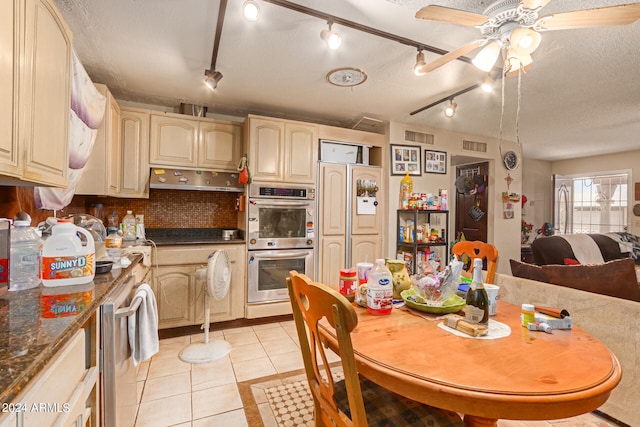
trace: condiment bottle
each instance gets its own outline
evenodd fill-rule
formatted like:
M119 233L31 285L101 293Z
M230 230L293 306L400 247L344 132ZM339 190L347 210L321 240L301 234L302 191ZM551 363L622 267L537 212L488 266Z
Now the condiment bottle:
M355 269L340 269L339 289L340 293L346 296L349 300L353 300L357 286L357 273Z
M534 305L524 303L521 307L522 311L521 312L521 316L522 326L527 327L529 323L534 323L535 321L535 309Z
M488 325L489 313L489 305L488 296L483 285L482 274L482 258L474 258L473 276L469 291L467 292L466 301L465 316L466 320L472 323L477 323L485 325Z
M411 197L413 189L412 178L407 170L405 175L401 181L400 192L400 209L409 209L409 201Z

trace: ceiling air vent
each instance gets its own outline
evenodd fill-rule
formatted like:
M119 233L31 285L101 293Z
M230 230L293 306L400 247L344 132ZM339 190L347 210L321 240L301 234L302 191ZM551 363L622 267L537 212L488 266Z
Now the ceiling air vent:
M404 140L407 142L411 142L430 145L434 145L434 139L435 139L434 135L405 129Z
M364 116L354 125L353 125L352 129L357 130L370 132L384 134L385 131L384 126L384 122L380 120Z
M463 140L463 150L470 151L487 153L487 143L467 140Z

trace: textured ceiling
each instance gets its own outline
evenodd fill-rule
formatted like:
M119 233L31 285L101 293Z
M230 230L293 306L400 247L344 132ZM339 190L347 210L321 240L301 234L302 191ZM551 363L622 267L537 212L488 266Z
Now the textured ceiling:
M411 72L416 59L416 48L336 25L333 29L342 33L344 43L338 51L330 51L318 35L327 26L325 21L258 0L261 10L259 21L250 23L241 17L242 0L228 0L216 66L224 76L214 93L203 85L204 70L210 67L219 0L55 0L74 33L74 47L93 81L106 84L117 99L176 108L181 102L209 106L209 112L238 116L255 113L351 127L364 116L497 138L521 141L525 157L552 160L640 149L640 24L545 32L533 58L533 66L519 79L513 76L504 80L504 104L500 86L490 95L476 89L456 98L457 112L453 119L443 118L442 104L412 116L408 113L481 81L483 73L470 64L456 60L420 78ZM296 3L449 51L479 37L477 29L415 19L415 11L428 4L437 4L482 13L490 1L464 0L439 1L417 0L294 0ZM365 83L352 88L335 87L326 82L327 72L340 67L359 67L369 75ZM618 0L554 0L544 7L540 15L621 4ZM428 63L438 55L426 53Z

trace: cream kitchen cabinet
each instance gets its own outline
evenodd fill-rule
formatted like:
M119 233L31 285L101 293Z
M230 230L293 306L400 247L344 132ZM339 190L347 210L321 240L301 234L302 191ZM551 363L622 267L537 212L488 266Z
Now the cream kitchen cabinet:
M46 186L65 187L68 179L68 155L72 45L71 33L52 0L6 0L0 6L0 49L3 59L0 63L0 172L3 176L2 182L10 183L19 181Z
M79 330L62 349L58 354L14 401L13 408L22 408L22 411L0 418L0 427L61 426L81 426L98 425L98 392L97 388L99 375L97 359L92 353L97 349L96 342L97 336L96 331L97 323L90 323L87 327Z
M168 113L153 113L151 116L149 166L164 167L173 167L229 171L235 171L241 157L242 139L242 128L239 123L227 122L203 118L187 118L183 115Z
M119 177L121 153L120 134L120 107L106 86L101 84L95 84L96 89L105 97L105 111L102 123L98 129L93 148L88 160L83 169L81 177L76 188L75 194L104 195L116 196L120 186Z
M124 198L149 198L149 165L148 161L149 145L149 134L150 112L146 110L122 107L120 111L120 151L122 158L118 164L119 168L119 188L117 196Z
M249 116L245 126L248 139L249 167L254 181L267 181L315 184L318 158L318 126L310 123L280 120L276 119L256 116Z
M97 83L95 88L106 97L106 106L104 119L98 131L92 152L76 188L76 194L99 195L105 195L124 198L148 198L149 167L148 162L149 132L149 110L130 108L120 108L106 86Z
M199 324L203 322L204 304L204 283L196 278L196 271L201 268L206 267L208 256L215 250L223 250L227 252L231 265L231 283L229 291L226 297L219 301L211 300L211 321L223 321L244 318L245 290L246 286L244 269L245 261L245 245L177 245L158 247L156 256L158 264L158 269L153 281L154 292L156 296L158 307L159 329Z

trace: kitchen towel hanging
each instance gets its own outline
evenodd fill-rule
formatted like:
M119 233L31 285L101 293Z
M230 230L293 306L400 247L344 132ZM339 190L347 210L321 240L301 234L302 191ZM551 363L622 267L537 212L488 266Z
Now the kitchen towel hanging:
M141 298L141 302L135 314L128 318L128 338L134 365L135 367L140 362L149 359L159 351L158 324L158 317L157 306L155 296L152 290L148 284L142 282L137 289L133 299Z

